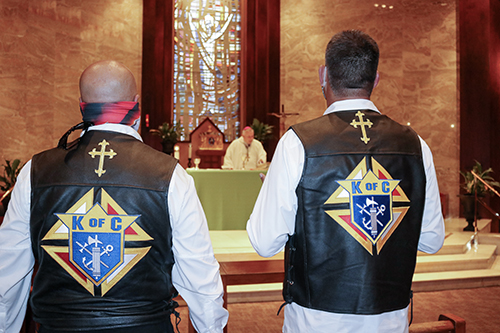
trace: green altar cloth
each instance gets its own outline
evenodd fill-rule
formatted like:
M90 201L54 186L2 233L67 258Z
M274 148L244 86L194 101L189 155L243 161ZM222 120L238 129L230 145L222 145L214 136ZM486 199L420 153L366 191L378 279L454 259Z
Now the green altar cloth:
M230 170L208 169L187 169L187 172L194 178L195 186L206 216L210 230L245 230L247 221L248 221L262 184L259 173L266 173L266 171L260 170Z

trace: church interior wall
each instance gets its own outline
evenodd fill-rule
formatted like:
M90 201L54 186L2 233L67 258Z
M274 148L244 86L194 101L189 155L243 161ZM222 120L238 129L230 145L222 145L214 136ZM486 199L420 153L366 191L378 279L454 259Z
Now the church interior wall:
M287 113L300 113L286 118L286 128L293 124L321 116L326 108L318 77L318 67L324 63L324 51L329 40L338 30L357 29L365 31L377 41L380 51L380 61L379 66L380 82L373 92L372 99L381 112L401 123L410 125L427 143L433 152L440 192L447 195L449 216L458 217L459 205L457 195L459 191L459 129L457 23L457 5L455 1L393 0L382 7L384 2L357 0L341 1L317 0L312 8L310 1L298 0L281 0L281 103Z
M433 153L441 192L449 195L449 215L458 215L458 186L459 153L457 67L457 6L455 1L447 0L436 2L416 0L394 0L384 8L362 0L316 0L313 8L308 0L281 0L281 87L280 98L286 112L297 112L301 115L286 118L286 126L320 116L325 108L317 75L317 69L323 62L325 46L332 35L342 29L360 29L366 31L378 42L381 53L380 70L381 80L372 97L379 109L397 121L410 124L429 145ZM25 162L36 152L55 146L62 133L81 120L78 108L78 79L81 72L90 63L103 59L115 59L126 64L140 83L142 54L142 0L3 0L0 5L0 160L20 158Z
M114 59L122 62L130 68L139 83L141 79L142 41L142 0L1 0L0 6L0 163L18 158L25 162L35 153L56 146L59 139L69 128L80 122L78 81L82 71L93 62L106 59Z

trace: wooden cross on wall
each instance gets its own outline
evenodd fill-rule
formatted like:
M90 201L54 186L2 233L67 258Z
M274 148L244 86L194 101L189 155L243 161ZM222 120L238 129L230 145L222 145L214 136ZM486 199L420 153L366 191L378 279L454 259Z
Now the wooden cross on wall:
M290 116L295 116L301 114L299 113L285 113L284 106L283 104L280 113L268 113L268 115L274 116L280 119L280 131L279 135L280 137L286 132L285 123L286 118Z

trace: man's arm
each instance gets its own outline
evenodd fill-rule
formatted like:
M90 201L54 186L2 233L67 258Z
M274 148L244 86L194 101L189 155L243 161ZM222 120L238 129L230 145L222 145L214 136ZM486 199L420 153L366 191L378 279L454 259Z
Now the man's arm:
M297 197L295 191L301 177L304 163L304 149L301 142L293 131L287 131L279 142L250 218L247 224L247 232L252 245L259 255L266 257L270 257L280 252L286 244L288 237L294 233L295 223L295 217L297 209Z
M258 142L259 146L259 153L257 161L257 164L258 166L267 162L267 154L264 148L263 147L262 143L260 141L254 140Z
M422 149L423 160L426 177L426 193L422 223L420 239L419 238L418 250L428 253L436 253L442 246L444 242L445 230L440 201L439 191L432 154L427 144L420 138Z
M30 195L31 189L30 176L31 162L27 162L21 171L17 179L17 182L13 190L6 214L0 230L0 333L11 332L19 332L24 320L31 284L31 277L33 272L34 260L31 245L29 222L30 218Z
M177 165L169 189L168 201L173 237L173 250L175 263L173 267L172 276L173 284L188 305L193 324L198 332L221 332L228 321L228 313L223 307L223 289L219 269L219 265L214 256L205 215L197 194L193 180L180 165Z

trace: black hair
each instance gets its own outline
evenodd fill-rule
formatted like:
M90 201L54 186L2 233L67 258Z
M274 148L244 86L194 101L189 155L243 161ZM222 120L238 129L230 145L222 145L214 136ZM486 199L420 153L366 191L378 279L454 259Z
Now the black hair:
M325 59L330 86L337 96L347 96L350 89L365 90L370 95L373 88L378 66L379 54L378 44L368 35L362 31L354 30L349 30L338 33L332 37L327 46L325 55Z

